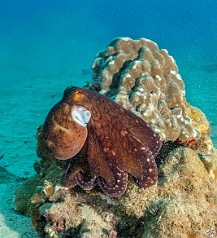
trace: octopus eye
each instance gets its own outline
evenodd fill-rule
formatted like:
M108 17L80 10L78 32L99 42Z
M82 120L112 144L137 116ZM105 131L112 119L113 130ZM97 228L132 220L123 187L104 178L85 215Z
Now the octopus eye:
M73 120L79 125L83 127L86 127L88 123L90 120L91 116L91 112L84 107L80 106L78 106L74 105L71 110L71 115Z
M79 89L80 90L78 90L74 93L78 95L80 94L83 94L83 91Z
M75 91L74 94L74 99L77 101L81 100L84 96L84 94L83 90L79 89Z

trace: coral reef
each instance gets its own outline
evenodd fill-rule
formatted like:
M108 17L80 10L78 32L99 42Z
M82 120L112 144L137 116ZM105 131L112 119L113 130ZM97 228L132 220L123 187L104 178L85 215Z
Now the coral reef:
M144 38L137 40L133 40L127 37L114 39L109 45L107 49L98 54L92 66L93 72L93 85L98 89L99 93L106 95L125 108L132 111L152 126L155 131L160 134L163 141L167 141L179 139L179 141L186 142L201 139L201 131L195 127L188 113L190 105L186 101L185 94L184 83L179 73L175 61L172 56L169 56L167 50L159 49L156 43Z
M187 115L191 118L191 122L194 127L199 131L200 131L200 138L199 138L196 140L192 140L191 143L183 143L196 151L201 154L212 154L214 151L213 143L210 137L210 125L205 115L202 111L195 107L189 106L186 110Z
M147 39L133 40L129 38L118 38L111 42L107 50L99 53L93 65L93 81L87 84L84 88L104 94L127 109L129 109L152 126L155 131L159 133L164 143L155 161L158 167L158 183L148 188L144 189L137 186L130 176L125 193L119 197L112 198L103 193L98 186L86 191L77 186L72 189L61 186L61 180L66 166L65 162L53 159L49 154L42 136L43 126L38 129L37 137L38 141L37 153L41 160L35 164L36 175L26 181L17 189L14 200L16 209L31 216L33 224L41 237L60 238L74 237L81 238L96 238L100 237L107 238L125 237L160 238L217 238L217 152L213 147L212 142L209 136L210 126L204 114L198 109L193 107L186 102L185 96L184 85L174 60L165 50L160 50L155 43ZM82 151L76 157L81 160L87 155Z
M146 189L139 188L132 180L129 181L127 192L118 198L111 198L101 193L99 189L91 190L87 192L76 187L72 190L59 186L60 171L54 169L52 162L46 169L46 173L39 173L31 179L26 181L16 192L15 203L17 210L28 213L32 218L33 224L42 237L95 237L164 237L208 237L213 238L217 236L217 181L210 175L207 169L213 167L210 162L209 166L205 166L203 162L196 152L189 148L175 146L171 143L170 145L164 144L157 161L161 161L159 167L159 177L158 184ZM217 154L213 154L211 159L215 164L214 168L216 173ZM41 162L41 172L45 164ZM20 201L25 201L22 205L23 207L20 206ZM41 136L38 141L42 141ZM60 169L61 165L56 167ZM26 196L28 191L28 199Z

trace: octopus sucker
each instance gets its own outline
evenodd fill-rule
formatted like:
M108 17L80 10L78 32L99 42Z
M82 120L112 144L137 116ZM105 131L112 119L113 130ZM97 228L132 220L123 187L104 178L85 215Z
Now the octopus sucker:
M66 160L75 156L81 151L85 150L86 158L84 159L71 160L70 167L67 171L62 182L63 186L72 187L77 185L86 190L91 190L97 183L102 191L109 196L114 197L120 196L127 190L128 176L132 176L138 185L144 189L157 183L157 168L155 158L161 147L162 143L158 134L153 131L150 125L130 111L125 109L107 97L103 95L77 87L68 87L65 91L62 100L55 105L49 112L44 124L43 137L48 150L52 154L55 159L62 159ZM57 127L66 129L57 130Z
M124 193L126 190L127 189L128 175L127 173L122 171L117 168L115 169L113 167L114 173L115 171L116 170L116 180L115 184L112 185L114 186L109 186L104 179L103 179L99 177L98 179L98 183L103 192L108 195L112 197L117 197Z
M85 190L89 190L93 188L94 186L95 188L96 182L95 184L96 176L90 177L89 179L85 179L85 176L81 173L83 172L79 172L76 176L76 180L77 184L78 185L84 189Z

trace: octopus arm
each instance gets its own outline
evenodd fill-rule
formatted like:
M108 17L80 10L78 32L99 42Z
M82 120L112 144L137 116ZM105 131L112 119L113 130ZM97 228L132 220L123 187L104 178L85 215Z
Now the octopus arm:
M61 182L62 186L72 188L76 186L77 184L78 186L77 178L76 180L77 175L81 170L82 172L82 168L80 166L76 166L74 162L75 161L69 161L68 165L67 166L66 171L61 180ZM70 160L77 160L73 158L73 159ZM72 165L73 162L73 167Z
M92 176L102 177L108 184L113 185L115 182L115 178L112 169L109 164L109 160L108 160L106 155L103 150L101 142L100 142L94 129L90 126L88 129L88 152L87 150L88 157L88 161L90 169Z
M114 173L115 179L115 183L112 185L111 185L104 180L103 178L99 177L98 179L98 183L100 187L104 193L111 197L116 197L121 195L126 191L128 180L128 175L126 172L122 171L117 167L114 167L112 168Z
M116 174L110 166L109 161L104 152L101 144L97 137L95 131L90 127L88 131L87 146L88 144L87 151L87 161L79 164L79 159L74 158L71 162L74 166L69 165L67 169L65 174L62 179L62 185L68 187L74 187L78 185L85 190L89 190L93 188L96 184L96 178L98 177L97 182L102 186L100 186L105 193L117 183L117 180L120 180L123 176L121 173L120 179L117 178ZM111 193L116 193L114 189ZM109 194L109 192L106 193Z
M133 137L146 147L148 147L151 151L154 156L156 156L158 153L162 145L162 143L158 134L154 132L150 125L148 124L143 120L139 117L134 114L130 111L129 110L125 110L126 115L129 115L125 118L127 118L126 125L128 125L128 127L126 129L130 134Z
M157 166L155 160L155 158L152 152L149 148L142 144L140 140L135 137L135 136L128 132L125 136L125 140L128 147L124 150L121 158L119 158L118 163L120 170L126 172L135 178L136 182L143 188L145 188L149 187L153 185L157 182Z
M74 161L72 161L68 166L68 167L65 174L62 179L62 185L66 187L74 187L77 185L78 185L85 190L89 190L93 188L96 184L95 179L96 181L96 176L91 174L87 164L86 166L80 165L82 166L76 166ZM75 158L74 158L73 160L80 160ZM74 165L71 165L72 164Z
M93 127L89 126L91 127L88 130L88 152L87 150L88 156L88 161L90 169L92 176L96 176L97 178L97 182L100 187L104 193L111 197L115 197L119 196L125 192L127 187L128 178L128 174L120 169L111 162L115 160L115 158L110 158L108 153L106 153L103 149L102 144L97 135Z

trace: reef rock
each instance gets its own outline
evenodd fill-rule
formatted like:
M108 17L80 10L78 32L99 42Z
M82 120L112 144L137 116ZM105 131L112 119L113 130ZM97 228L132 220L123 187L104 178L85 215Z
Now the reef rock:
M210 127L205 115L198 109L193 107L186 102L184 85L174 60L165 50L160 50L155 43L147 39L133 40L129 38L119 38L112 41L106 50L99 53L93 65L93 80L84 88L94 90L111 98L125 108L130 110L143 119L160 135L163 145L156 159L158 170L158 183L148 188L144 189L137 186L130 176L126 191L122 196L112 198L103 193L98 186L86 191L77 186L72 189L61 186L61 179L66 169L65 162L52 159L47 150L42 136L43 124L39 129L37 135L38 143L37 152L42 161L35 163L36 175L24 182L17 190L15 196L15 206L18 211L30 215L34 226L41 237L60 238L72 237L85 238L104 238L127 237L160 238L172 237L181 238L200 238L204 237L213 238L217 237L217 153L209 136ZM78 153L77 159L85 157L86 153Z
M112 237L151 237L156 238L165 237L208 237L213 238L217 236L217 183L216 178L209 173L211 167L216 168L217 154L213 154L210 159L215 163L214 167L209 164L209 172L207 169L207 161L204 165L204 159L201 159L196 152L191 149L177 146L172 143L165 143L157 160L159 166L158 170L159 174L158 184L146 189L139 188L132 180L129 181L126 193L117 198L111 198L101 192L99 188L89 191L81 190L78 186L72 190L60 186L59 182L62 172L63 164L58 164L45 153L43 146L39 147L39 155L43 157L41 162L36 165L38 171L37 175L26 181L16 192L15 201L16 208L20 211L29 214L32 218L33 224L42 237L86 237L103 237L107 238ZM39 130L38 137L40 143L42 138Z

